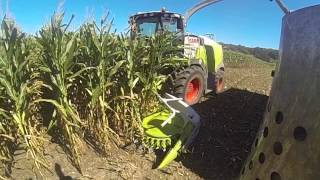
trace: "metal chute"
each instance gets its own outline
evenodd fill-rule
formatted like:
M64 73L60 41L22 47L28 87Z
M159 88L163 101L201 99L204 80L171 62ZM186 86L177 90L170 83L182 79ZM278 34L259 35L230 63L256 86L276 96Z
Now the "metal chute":
M200 10L208 6L219 2L224 0L205 0L196 5L192 8L188 10L185 14L184 25L187 26L188 21L192 15L199 11ZM276 0L276 1L278 5L285 14L289 14L290 12L290 11L287 7L283 2L282 0ZM273 0L269 0L271 1Z
M289 14L291 12L286 6L283 2L282 0L276 0L276 1L278 5L285 14Z
M196 5L192 8L187 11L185 15L184 24L186 26L191 16L203 8L218 2L222 1L224 0L206 0Z

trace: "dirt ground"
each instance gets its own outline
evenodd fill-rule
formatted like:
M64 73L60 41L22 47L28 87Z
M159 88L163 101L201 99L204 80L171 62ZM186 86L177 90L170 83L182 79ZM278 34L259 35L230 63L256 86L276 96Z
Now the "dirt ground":
M59 145L51 143L46 148L47 154L52 172L44 172L44 176L35 175L32 171L32 164L24 158L26 154L17 154L13 167L12 175L12 179L123 179L205 179L228 180L236 179L245 160L249 152L259 126L261 122L267 101L272 79L270 73L274 66L264 64L252 65L242 65L238 67L226 65L226 90L221 94L214 96L209 95L207 100L194 106L201 117L202 125L198 136L187 154L183 154L167 168L163 170L152 169L155 158L154 153L145 153L141 150L130 147L122 150L114 149L108 157L102 157L88 147L84 147L84 153L81 163L82 171L82 175L73 167Z

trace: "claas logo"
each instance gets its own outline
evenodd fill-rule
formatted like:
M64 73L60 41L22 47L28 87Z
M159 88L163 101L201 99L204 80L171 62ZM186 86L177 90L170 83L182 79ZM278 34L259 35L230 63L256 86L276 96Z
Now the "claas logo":
M189 43L200 43L200 42L199 38L191 37L189 37L188 40Z

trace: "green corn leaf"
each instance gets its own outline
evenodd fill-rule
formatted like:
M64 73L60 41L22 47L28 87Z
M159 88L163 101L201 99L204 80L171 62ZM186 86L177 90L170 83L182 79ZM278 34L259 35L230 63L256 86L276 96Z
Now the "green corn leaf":
M25 124L22 118L22 117L15 113L13 114L12 115L12 116L15 121L16 125L17 125L19 130L22 135L25 135L26 133L24 128L25 126Z
M99 98L102 91L100 87L95 87L97 88L93 89L92 93L91 98L92 103L95 104L97 103L98 99Z
M63 66L65 72L67 72L71 70L71 66L73 66L74 62L73 63L73 58L76 47L76 35L73 35L71 40L68 42L65 50L63 56L62 54L62 59L65 59Z
M39 99L34 102L46 102L51 104L55 106L57 110L63 117L67 117L67 113L64 106L61 105L58 101L50 99Z
M54 108L52 115L52 119L51 119L47 129L47 131L50 131L53 127L57 125L56 116L56 111Z
M124 60L117 62L115 66L114 65L108 75L109 78L111 78L119 69L125 62Z
M133 80L132 85L129 86L132 88L134 88L138 82L139 81L139 77L136 77L134 81Z
M79 117L78 114L74 113L77 111L74 109L73 109L72 105L67 105L69 106L65 106L67 114L71 116L72 119L77 121L79 124L83 124L83 123ZM74 124L74 126L80 127L79 126Z
M12 87L11 83L6 80L7 79L1 78L0 79L0 83L6 90L6 92L11 99L15 101L16 101L16 91L15 93L14 87Z
M92 69L97 69L94 67L88 67L84 68L74 73L70 76L69 75L69 79L73 79L79 76L85 71Z

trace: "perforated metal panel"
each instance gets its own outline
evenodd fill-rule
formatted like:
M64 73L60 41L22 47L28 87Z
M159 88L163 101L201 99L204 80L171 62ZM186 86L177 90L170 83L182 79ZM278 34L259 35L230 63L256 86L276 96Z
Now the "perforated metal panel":
M251 154L247 160L240 175L240 179L249 180L312 180L320 179L320 72L320 5L301 9L284 16L282 26L282 32L280 48L280 63L277 67L268 104L266 110L264 120L257 137L253 145Z

